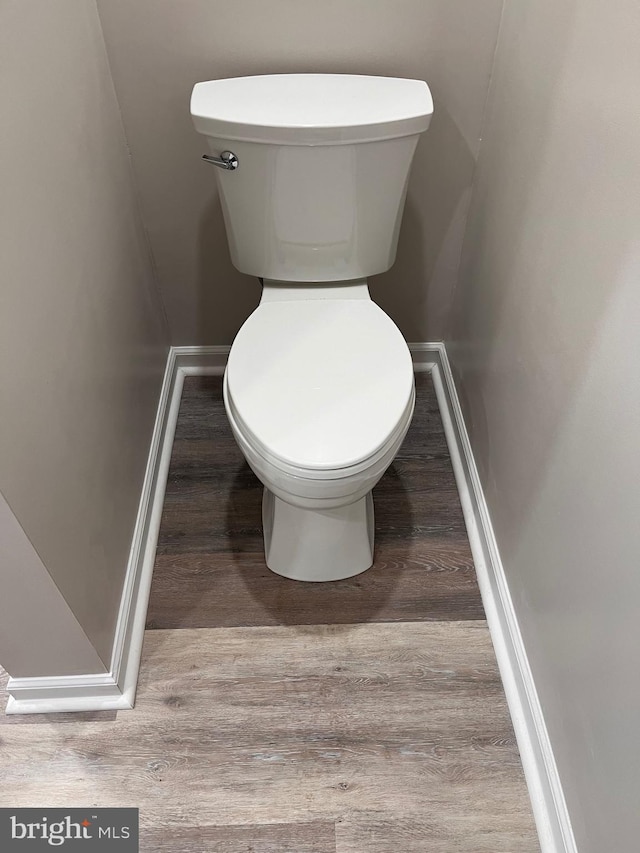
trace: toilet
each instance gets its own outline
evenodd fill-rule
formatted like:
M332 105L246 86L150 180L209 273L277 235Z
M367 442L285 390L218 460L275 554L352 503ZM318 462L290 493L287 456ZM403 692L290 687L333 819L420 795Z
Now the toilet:
M338 74L283 74L213 80L194 85L190 108L196 130L206 137L209 151L202 159L214 166L232 261L238 270L263 280L260 304L241 327L230 350L223 383L224 403L233 435L252 470L264 485L262 512L266 564L275 573L300 581L336 581L357 575L373 565L374 513L372 490L398 452L412 418L415 396L412 360L406 342L395 324L370 297L366 278L389 269L394 262L409 173L418 138L427 129L434 108L427 83L418 80Z

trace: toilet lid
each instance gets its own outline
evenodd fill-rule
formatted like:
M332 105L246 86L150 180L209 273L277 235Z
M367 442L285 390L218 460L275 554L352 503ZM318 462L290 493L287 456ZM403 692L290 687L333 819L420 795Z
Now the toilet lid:
M423 80L348 74L304 74L278 74L219 79L195 83L191 99L191 112L196 129L207 136L230 140L257 142L278 145L335 145L397 138L424 132L429 125L434 108L429 86Z
M411 357L405 341L395 323L370 299L338 300L328 299L262 303L247 320L239 332L231 349L227 366L227 389L236 419L259 452L301 469L324 471L352 467L375 455L395 433L413 398L413 373Z

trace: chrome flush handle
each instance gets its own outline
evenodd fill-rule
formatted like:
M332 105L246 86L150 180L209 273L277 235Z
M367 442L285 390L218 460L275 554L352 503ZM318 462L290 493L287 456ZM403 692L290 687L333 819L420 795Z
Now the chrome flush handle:
M223 151L219 158L208 154L202 155L202 159L208 163L210 163L226 170L236 170L239 166L238 158L230 151Z

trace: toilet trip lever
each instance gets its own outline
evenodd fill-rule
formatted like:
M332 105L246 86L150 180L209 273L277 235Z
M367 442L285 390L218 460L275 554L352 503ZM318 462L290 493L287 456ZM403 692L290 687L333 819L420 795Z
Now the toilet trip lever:
M223 151L219 158L208 154L202 155L202 159L207 162L227 170L236 170L239 166L238 158L230 151Z

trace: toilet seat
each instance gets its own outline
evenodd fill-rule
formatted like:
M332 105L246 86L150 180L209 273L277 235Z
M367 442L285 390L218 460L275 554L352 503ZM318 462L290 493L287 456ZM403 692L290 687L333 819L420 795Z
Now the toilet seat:
M336 479L349 476L376 462L406 429L413 410L414 384L411 357L401 333L391 319L370 299L297 299L293 301L263 302L249 317L237 335L229 356L225 379L225 400L238 430L259 455L272 464L297 477L312 479Z

